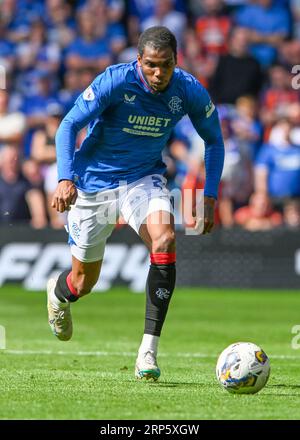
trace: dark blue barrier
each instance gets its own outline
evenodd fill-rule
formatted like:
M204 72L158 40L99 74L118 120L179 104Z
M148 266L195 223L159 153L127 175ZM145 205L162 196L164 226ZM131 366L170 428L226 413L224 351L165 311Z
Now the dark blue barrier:
M300 232L279 229L268 232L250 232L234 229L232 230L215 230L212 234L204 236L187 236L182 232L177 232L177 286L202 286L276 288L298 288L300 284ZM34 230L24 226L0 228L0 285L10 282L20 282L26 288L32 290L41 290L45 288L46 280L53 274L69 267L71 261L66 232L49 229L41 230ZM149 264L149 258L147 250L137 235L128 226L115 231L108 241L100 280L96 289L106 290L113 285L126 284L134 291L143 291Z

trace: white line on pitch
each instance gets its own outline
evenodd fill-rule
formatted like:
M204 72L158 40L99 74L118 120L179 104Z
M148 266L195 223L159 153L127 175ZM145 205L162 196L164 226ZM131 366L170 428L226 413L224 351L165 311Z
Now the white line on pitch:
M98 351L68 351L36 350L11 350L7 349L2 351L3 354L22 355L59 355L66 356L64 355L77 356L94 356L98 357L113 356L136 356L136 352L120 352ZM218 354L191 353L180 352L174 353L164 353L160 353L160 357L172 356L176 357L199 358L217 358ZM300 360L300 356L290 355L275 355L269 354L270 359L283 359Z

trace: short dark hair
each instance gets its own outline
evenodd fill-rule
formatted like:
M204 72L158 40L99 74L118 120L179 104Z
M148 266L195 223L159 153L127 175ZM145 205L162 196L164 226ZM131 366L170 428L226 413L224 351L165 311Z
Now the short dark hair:
M174 54L175 62L177 59L177 42L175 37L173 33L167 28L163 26L154 26L147 29L140 35L138 43L138 52L142 57L144 50L145 46L150 46L157 50L161 50L166 48L171 47Z

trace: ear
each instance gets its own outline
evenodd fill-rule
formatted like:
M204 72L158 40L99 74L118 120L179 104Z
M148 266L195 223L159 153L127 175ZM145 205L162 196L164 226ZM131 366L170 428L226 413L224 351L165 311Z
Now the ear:
M142 63L142 58L140 54L138 52L137 57L138 66L141 67Z

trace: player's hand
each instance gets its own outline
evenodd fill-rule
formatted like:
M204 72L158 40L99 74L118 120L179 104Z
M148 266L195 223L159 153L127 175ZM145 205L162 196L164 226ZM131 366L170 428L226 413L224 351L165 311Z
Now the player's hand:
M204 199L204 223L203 234L210 233L213 228L214 224L215 201L215 199L214 198L205 196Z
M205 234L210 233L214 225L215 198L204 196L204 205L203 212L201 216L197 218L196 213L196 209L194 206L193 211L193 216L195 217L195 221L194 230L195 230L197 234Z
M77 198L77 190L73 182L69 180L63 180L59 182L53 197L51 206L59 212L61 213L67 210L70 210L70 205L74 204Z

